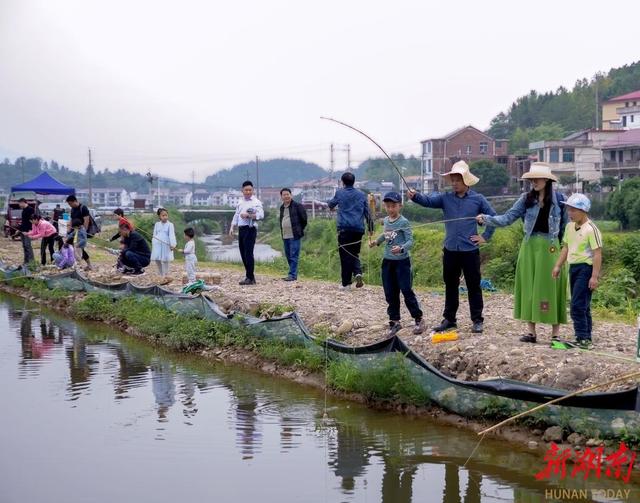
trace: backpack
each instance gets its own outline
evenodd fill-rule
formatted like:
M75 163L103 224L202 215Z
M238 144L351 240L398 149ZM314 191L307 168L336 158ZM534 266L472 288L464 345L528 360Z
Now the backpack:
M87 236L88 238L92 238L97 234L101 232L101 227L95 220L89 211L89 226L87 230Z

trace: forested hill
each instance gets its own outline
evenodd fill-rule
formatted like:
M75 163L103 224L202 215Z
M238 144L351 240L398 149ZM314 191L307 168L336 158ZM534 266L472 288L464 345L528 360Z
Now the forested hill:
M595 126L596 118L596 93L600 104L610 98L640 89L640 61L634 63L599 74L590 79L585 78L577 81L571 90L561 87L554 91L539 93L533 90L527 95L520 97L511 105L506 113L501 112L492 119L488 133L496 138L509 138L512 152L520 151L527 148L529 141L558 139L571 132ZM599 107L598 116L601 120L601 111Z
M316 179L328 176L328 172L316 164L294 159L273 159L269 160L259 161L259 182L262 187L280 187L292 185L296 182ZM249 179L256 183L256 163L254 161L236 165L232 168L223 170L207 177L204 184L211 189L230 187L240 187L243 181Z
M7 190L12 186L34 178L45 171L60 182L79 188L85 188L89 186L88 174L75 171L55 161L46 162L39 158L27 158L21 157L12 162L8 158L0 163L0 187ZM114 170L104 169L106 170L92 172L92 186L96 188L121 187L129 191L148 192L149 184L145 176L122 169Z

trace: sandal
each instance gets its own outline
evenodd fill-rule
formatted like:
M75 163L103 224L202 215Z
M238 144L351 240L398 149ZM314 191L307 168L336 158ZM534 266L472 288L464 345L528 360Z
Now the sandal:
M535 343L537 342L537 338L536 335L529 333L528 334L521 336L519 340L523 342L530 343Z

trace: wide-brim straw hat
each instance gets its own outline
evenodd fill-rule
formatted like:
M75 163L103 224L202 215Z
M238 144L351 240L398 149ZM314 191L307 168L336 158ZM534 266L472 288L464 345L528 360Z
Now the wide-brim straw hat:
M546 163L540 162L535 162L530 165L529 171L523 175L521 179L533 179L540 178L549 179L553 181L558 182L558 180L556 176L552 174L550 165Z
M455 174L459 174L462 176L464 184L467 186L473 186L479 182L479 178L471 173L469 167L465 161L457 161L452 167L451 171L442 174L441 176L446 177L450 180L450 175Z

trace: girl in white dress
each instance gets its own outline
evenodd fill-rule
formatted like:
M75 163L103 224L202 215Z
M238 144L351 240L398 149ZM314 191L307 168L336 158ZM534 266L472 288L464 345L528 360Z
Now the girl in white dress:
M152 244L151 260L156 262L160 276L164 278L168 275L169 269L169 262L174 260L173 250L177 247L174 225L168 221L169 216L167 210L163 208L158 208L157 213L159 220L154 226Z

